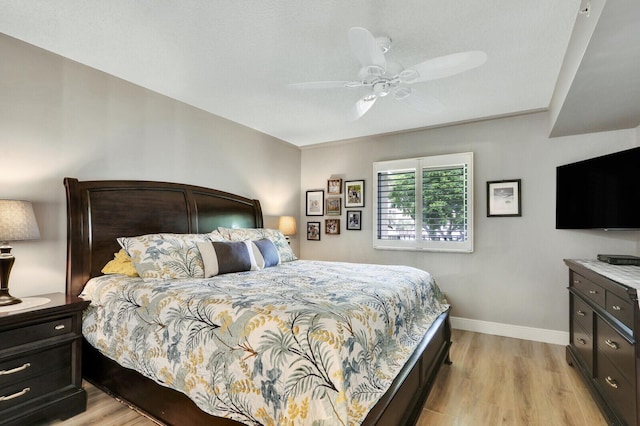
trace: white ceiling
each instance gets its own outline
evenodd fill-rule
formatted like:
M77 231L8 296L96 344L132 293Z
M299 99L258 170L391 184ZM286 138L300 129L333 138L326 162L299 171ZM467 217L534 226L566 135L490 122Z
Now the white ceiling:
M0 32L299 146L548 109L580 5L580 0L407 0L403 1L329 0L224 0L1 0L0 5ZM428 115L390 97L381 99L360 121L348 121L349 110L362 94L356 89L301 90L288 87L290 83L324 80L354 80L360 66L350 51L346 31L355 25L369 29L375 36L386 35L394 41L386 56L408 67L433 57L469 50L483 50L489 58L483 66L452 77L413 85L414 90L437 97L445 106L444 111Z

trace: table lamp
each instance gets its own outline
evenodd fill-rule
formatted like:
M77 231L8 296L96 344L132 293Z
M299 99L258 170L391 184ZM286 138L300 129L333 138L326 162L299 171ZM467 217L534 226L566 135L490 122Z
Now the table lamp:
M295 217L291 216L280 216L278 224L278 228L286 238L289 242L289 236L292 236L296 234L296 222Z
M20 299L14 297L9 294L9 276L15 259L11 252L12 247L7 243L10 241L15 241L39 239L40 237L38 226L36 221L31 202L16 200L0 200L0 307L21 303Z

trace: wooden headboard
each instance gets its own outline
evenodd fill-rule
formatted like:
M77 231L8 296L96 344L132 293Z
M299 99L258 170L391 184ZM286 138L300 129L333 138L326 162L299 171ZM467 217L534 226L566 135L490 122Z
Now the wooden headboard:
M99 181L81 181L67 177L64 181L67 200L67 263L66 294L79 295L90 278L101 275L101 270L120 248L116 240L120 236L131 236L155 233L206 233L216 229L220 226L256 228L263 227L262 213L259 201L220 191L196 186L173 183L146 181L111 180Z

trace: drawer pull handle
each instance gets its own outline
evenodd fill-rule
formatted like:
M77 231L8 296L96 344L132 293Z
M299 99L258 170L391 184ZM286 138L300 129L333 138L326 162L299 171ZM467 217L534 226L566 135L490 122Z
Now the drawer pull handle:
M57 325L53 328L56 330L62 330L66 327L65 326L64 324L61 324Z
M577 342L583 345L587 344L586 343L586 340L581 338L577 338L577 340L576 338Z
M617 382L609 376L607 376L605 380L609 386L610 386L615 389L618 389L619 386Z
M24 388L23 390L11 395L5 396L0 396L0 401L5 401L20 397L24 395L30 391L31 390L28 386L27 388Z
M584 311L579 310L575 313L579 316L584 316L586 315Z
M9 375L25 370L31 366L31 364L30 363L26 363L19 367L18 367L8 370L0 370L0 376L5 375Z
M580 280L576 279L572 282L576 285L579 284L582 282Z
M606 345L615 350L617 350L619 347L619 345L615 342L609 339L608 338L605 342Z
M612 308L615 311L621 311L621 307L618 305L613 305Z
M589 294L596 294L599 292L596 290L589 290Z

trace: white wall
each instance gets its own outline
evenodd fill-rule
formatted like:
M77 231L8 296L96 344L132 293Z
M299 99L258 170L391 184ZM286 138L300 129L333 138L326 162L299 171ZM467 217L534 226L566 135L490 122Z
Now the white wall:
M555 230L555 168L559 165L640 145L635 129L552 139L547 138L549 118L545 112L529 115L399 134L358 139L335 144L308 148L302 150L302 177L301 230L305 224L318 218L304 216L304 191L311 189L323 189L331 176L347 179L367 179L362 231L347 231L344 226L345 216L343 211L341 235L322 235L320 242L301 239L301 256L305 258L370 263L398 263L414 266L431 272L447 295L456 317L545 330L568 331L567 269L562 262L562 258L594 258L599 253L637 253L638 234L634 232L566 231ZM467 254L373 250L372 245L372 163L376 161L451 153L473 151L475 155L475 253ZM504 218L486 216L486 181L502 179L522 179L522 217Z
M10 290L14 296L26 296L51 292L64 292L66 259L66 209L63 177L68 176L83 180L104 179L136 179L170 181L206 186L261 200L266 226L277 227L277 215L296 215L299 205L300 149L291 145L210 114L0 34L0 197L32 200L41 233L40 241L12 243L16 262L11 273ZM297 239L292 247L297 250Z

